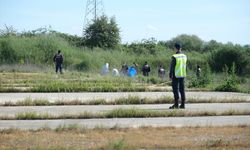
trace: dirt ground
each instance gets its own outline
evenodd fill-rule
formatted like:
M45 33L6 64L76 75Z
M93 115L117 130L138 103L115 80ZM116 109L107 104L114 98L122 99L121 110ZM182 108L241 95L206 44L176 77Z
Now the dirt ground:
M250 126L240 126L238 127L196 127L174 128L149 128L151 127L128 129L105 129L97 128L92 130L75 128L71 129L55 130L23 131L11 129L7 130L2 130L0 133L0 149L71 149L98 149L102 150L109 149L138 149L142 150L169 149L227 149L250 149Z

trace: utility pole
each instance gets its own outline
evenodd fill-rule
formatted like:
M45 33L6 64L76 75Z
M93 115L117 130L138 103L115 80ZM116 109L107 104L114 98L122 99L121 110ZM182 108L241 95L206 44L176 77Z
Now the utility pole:
M85 12L85 14L83 28L83 33L84 35L85 28L99 17L103 15L104 15L104 5L102 0L87 0Z

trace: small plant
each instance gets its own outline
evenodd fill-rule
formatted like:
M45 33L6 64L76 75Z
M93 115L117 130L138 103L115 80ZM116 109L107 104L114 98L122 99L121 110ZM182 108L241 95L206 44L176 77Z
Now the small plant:
M83 58L82 62L76 65L76 69L79 71L89 71L91 62L90 61L86 56L85 58Z
M107 112L105 116L108 118L127 118L138 117L142 117L143 115L143 111L135 108L129 109L125 109L117 108L119 109L115 109L111 111Z
M206 147L210 148L213 147L228 146L229 144L229 142L224 141L221 139L216 139L214 140L215 139L206 141Z
M32 100L31 98L27 98L23 101L19 101L15 104L18 106L45 106L50 105L50 102L48 100L42 99Z
M67 101L63 100L57 100L56 102L52 103L49 104L52 105L84 105L84 103L82 101L78 100Z
M150 79L149 77L148 83L156 84L160 82L157 80L160 80L155 77L151 77Z
M237 115L239 112L238 111L233 109L230 109L226 111L225 114L230 115Z
M67 131L78 130L79 128L80 127L76 124L72 124L68 125L63 124L65 125L60 125L56 127L55 131L58 132Z
M206 87L207 85L211 83L211 73L210 68L207 62L206 64L203 70L204 70L201 74L201 76L199 77L195 77L191 78L191 79L188 85L189 88L195 87L200 88Z
M231 70L229 71L228 67L225 64L224 73L225 79L222 83L222 84L215 88L216 91L234 92L240 91L239 90L238 83L238 79L236 78L238 78L236 74L235 68L235 64L233 63Z
M106 99L96 99L98 100L93 100L86 102L86 105L105 105L108 103L104 100Z
M21 131L15 128L10 128L8 129L2 129L0 130L0 134L11 134L20 132Z
M44 119L51 119L52 117L50 115L46 114L42 115L38 114L35 112L28 112L24 113L20 113L16 115L16 119L21 120L29 120Z
M117 139L119 140L111 141L112 142L108 143L108 146L107 146L109 150L124 150L128 148L128 144L126 143L124 139Z

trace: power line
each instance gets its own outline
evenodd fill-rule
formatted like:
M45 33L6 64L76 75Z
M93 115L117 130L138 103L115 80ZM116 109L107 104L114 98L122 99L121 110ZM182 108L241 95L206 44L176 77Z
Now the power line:
M102 0L87 0L87 2L86 6L84 20L83 29L83 33L84 35L85 28L95 20L99 17L103 15L104 15L104 5Z

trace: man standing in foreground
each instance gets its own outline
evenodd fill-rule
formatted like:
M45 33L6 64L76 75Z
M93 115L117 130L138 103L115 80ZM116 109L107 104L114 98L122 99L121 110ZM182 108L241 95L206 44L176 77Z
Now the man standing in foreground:
M175 47L176 53L172 57L170 68L169 75L170 80L172 80L172 86L174 97L174 105L169 108L170 109L176 109L178 108L185 109L185 102L186 98L185 97L185 93L184 80L186 76L186 68L187 56L181 52L181 45L178 43L176 43L174 47ZM181 95L181 104L179 107L178 103L179 97L179 91Z
M60 50L58 50L58 53L54 55L53 60L55 62L56 68L56 74L58 71L59 70L62 75L62 69L63 57Z

